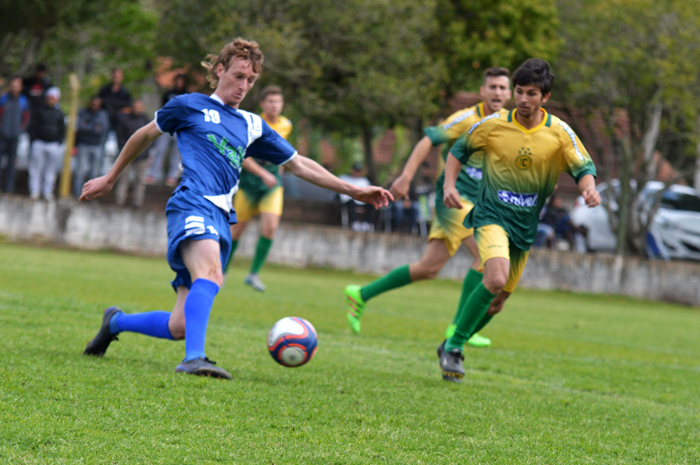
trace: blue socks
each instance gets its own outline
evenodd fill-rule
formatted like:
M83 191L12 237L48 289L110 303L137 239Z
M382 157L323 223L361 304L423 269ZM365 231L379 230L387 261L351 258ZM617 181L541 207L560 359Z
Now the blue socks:
M186 355L184 361L205 357L204 346L208 321L214 299L219 290L219 286L214 282L201 278L194 281L187 296L184 309L185 317L185 345ZM171 313L163 311L155 311L146 313L126 314L118 311L110 320L110 333L115 334L126 331L138 333L154 337L173 340L168 326Z
M126 314L122 312L115 313L110 320L110 333L115 334L126 331L138 333L154 337L173 340L173 338L169 330L168 326L171 313L163 311L154 311L152 312L133 314Z
M201 278L194 281L185 302L184 312L185 314L185 347L186 353L184 361L188 361L201 357L205 357L204 347L207 326L210 313L214 299L219 290L219 286L214 282Z

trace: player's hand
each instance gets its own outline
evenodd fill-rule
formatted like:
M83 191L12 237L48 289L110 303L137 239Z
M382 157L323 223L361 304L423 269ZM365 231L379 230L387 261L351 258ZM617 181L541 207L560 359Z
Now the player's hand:
M601 202L601 198L599 192L595 188L591 188L581 192L585 202L589 209L598 206Z
M394 200L393 195L385 189L375 186L367 186L359 189L359 192L353 196L354 199L363 202L371 204L374 208L379 209L388 206L389 202Z
M105 196L113 189L114 182L106 175L88 181L84 185L79 200L81 201L85 200L90 201Z
M266 173L262 178L263 183L270 189L275 187L278 183L278 181L276 177L272 174L268 172L266 172Z
M446 206L450 208L462 209L463 207L461 202L461 198L455 187L450 187L444 186L444 194L443 201Z
M395 179L389 188L389 190L395 199L407 198L410 187L411 179L402 173Z

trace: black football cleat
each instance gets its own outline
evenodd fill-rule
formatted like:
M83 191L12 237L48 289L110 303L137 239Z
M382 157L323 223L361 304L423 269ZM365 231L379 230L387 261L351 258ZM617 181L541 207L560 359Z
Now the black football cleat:
M117 307L110 307L105 309L101 327L97 334L88 344L83 354L102 357L113 340L118 340L117 336L110 333L110 320L116 313L122 311Z
M198 357L200 358L187 361L183 361L176 367L175 371L179 373L184 373L202 376L206 376L231 380L232 378L228 372L221 368L215 367L216 362L210 360L206 357Z
M444 380L454 382L461 382L465 374L462 363L464 359L462 352L458 349L454 349L446 353L444 347L446 340L440 344L437 350L438 357Z

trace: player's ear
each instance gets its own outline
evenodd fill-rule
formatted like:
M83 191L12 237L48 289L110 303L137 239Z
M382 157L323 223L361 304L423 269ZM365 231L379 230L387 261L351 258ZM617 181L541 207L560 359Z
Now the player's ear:
M545 104L549 99L551 95L551 93L549 92L543 96L542 99L542 104Z
M215 71L218 79L220 79L222 74L224 70L224 67L222 63L219 63L217 66Z

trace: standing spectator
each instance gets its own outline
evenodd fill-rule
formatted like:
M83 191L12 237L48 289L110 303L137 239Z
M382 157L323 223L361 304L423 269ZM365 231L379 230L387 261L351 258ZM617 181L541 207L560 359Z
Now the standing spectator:
M44 106L44 100L45 92L53 86L47 76L47 67L42 63L40 63L36 66L34 75L23 80L23 93L29 100L30 110Z
M0 186L3 192L14 193L15 165L19 135L26 127L30 117L28 99L22 93L22 80L18 76L9 80L9 91L0 97Z
M155 184L162 179L162 170L166 155L169 154L169 167L165 184L173 188L177 183L180 176L180 170L181 156L178 149L176 136L165 134L155 141L153 152L152 163L145 179L146 184ZM187 93L187 79L185 74L179 74L175 77L174 84L174 88L164 93L162 99L162 106L164 106L172 99L180 95Z
M89 105L79 113L77 125L76 139L77 155L73 187L73 192L76 198L80 196L86 175L91 179L98 177L102 163L103 147L109 128L109 118L105 110L102 110L102 100L95 95L90 101Z
M130 164L125 167L119 180L116 187L116 201L118 205L125 205L128 189L131 182L130 177L132 171L134 171L134 205L138 207L142 206L145 194L145 187L144 178L148 163L148 150L146 149ZM140 100L136 100L131 108L127 107L125 113L120 116L116 129L117 139L120 152L124 147L129 138L139 129L147 124L151 121L144 113L144 103Z
M29 168L29 191L32 199L38 199L41 192L46 200L53 200L53 194L58 170L61 164L61 147L65 134L65 116L58 106L61 96L60 90L56 87L51 87L46 92L44 105L38 106L32 110L30 129L30 136L32 141Z
M347 195L341 194L340 197L341 204L347 208L348 219L351 226L354 231L370 231L374 229L375 220L377 215L377 210L370 205L353 199ZM350 175L346 174L339 176L340 179L359 188L363 188L371 185L370 181L363 174L363 165L359 162L355 162L352 167L352 171ZM364 210L364 220L360 222L360 210Z
M131 96L129 91L122 86L124 75L123 71L119 68L112 69L112 78L111 82L103 86L99 91L98 96L101 97L103 108L108 112L111 130L115 130L118 122L119 115L125 107L129 106L131 101Z
M391 204L392 226L394 232L401 232L412 233L415 226L420 216L420 211L419 196L416 191L414 183L410 182L407 196L402 199L397 200Z

